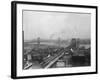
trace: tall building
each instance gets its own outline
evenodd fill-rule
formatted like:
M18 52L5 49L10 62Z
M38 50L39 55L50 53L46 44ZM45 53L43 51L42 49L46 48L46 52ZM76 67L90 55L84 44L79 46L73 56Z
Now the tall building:
M71 48L74 49L78 49L79 45L79 39L73 38L72 39L70 45Z

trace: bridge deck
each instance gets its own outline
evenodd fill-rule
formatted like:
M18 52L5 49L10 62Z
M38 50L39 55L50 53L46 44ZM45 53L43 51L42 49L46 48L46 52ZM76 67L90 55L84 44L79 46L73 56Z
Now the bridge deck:
M63 53L58 56L53 60L46 66L44 67L47 68L48 68L52 66L58 59L64 55L64 53Z

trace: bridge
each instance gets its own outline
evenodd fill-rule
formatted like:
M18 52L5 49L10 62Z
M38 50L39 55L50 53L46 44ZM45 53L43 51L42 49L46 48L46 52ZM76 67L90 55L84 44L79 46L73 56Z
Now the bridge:
M65 55L65 53L69 54L67 50L63 49L65 50L58 51L60 52L56 54L58 55L56 55L52 57L52 56L44 60L45 61L40 64L44 67L42 68L49 68L53 66L51 65L54 65L57 61L58 63L59 59ZM62 62L64 62L63 59ZM65 64L67 65L66 62Z

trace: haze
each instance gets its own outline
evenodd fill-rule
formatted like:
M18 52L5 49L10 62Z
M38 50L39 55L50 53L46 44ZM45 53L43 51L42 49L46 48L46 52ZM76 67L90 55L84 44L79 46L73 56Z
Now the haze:
M24 38L25 40L29 40L36 39L38 37L40 37L42 39L56 39L60 37L62 39L78 38L82 38L82 39L86 38L90 38L91 19L91 14L77 13L73 13L67 12L69 13L65 12L67 13L54 12L50 12L36 11L23 11L23 24Z

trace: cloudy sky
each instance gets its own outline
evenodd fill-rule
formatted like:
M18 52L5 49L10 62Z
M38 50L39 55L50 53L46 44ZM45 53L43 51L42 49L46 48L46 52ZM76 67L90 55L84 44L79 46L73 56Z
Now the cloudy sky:
M78 38L90 38L91 18L91 14L75 13L66 12L66 13L55 12L51 12L35 11L23 11L23 24L24 36L25 40L29 40L36 39L38 37L42 38L43 39L55 39L59 38L59 37L63 39Z

